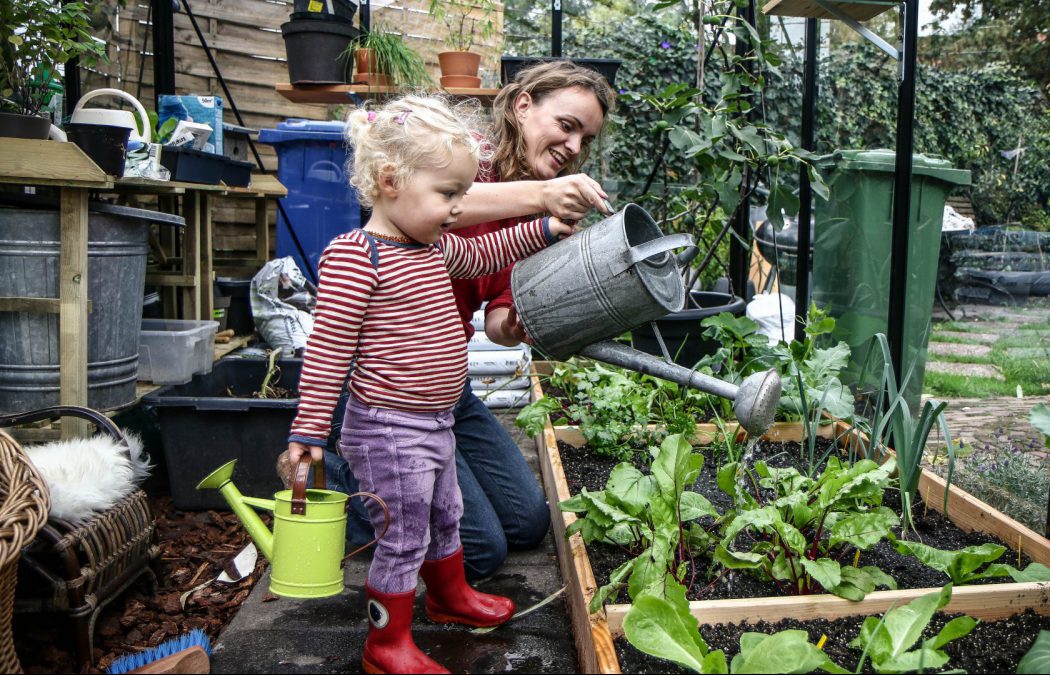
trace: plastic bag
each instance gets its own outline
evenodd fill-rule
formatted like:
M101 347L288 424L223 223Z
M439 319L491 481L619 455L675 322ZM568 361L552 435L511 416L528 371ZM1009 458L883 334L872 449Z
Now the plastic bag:
M788 295L763 293L755 296L746 306L746 316L759 324L758 333L768 336L773 344L780 341L790 343L793 339L794 334L795 306L793 301Z
M280 347L287 353L301 355L313 326L312 312L316 302L316 288L306 280L291 256L267 262L252 279L250 293L252 313L256 328L270 348Z

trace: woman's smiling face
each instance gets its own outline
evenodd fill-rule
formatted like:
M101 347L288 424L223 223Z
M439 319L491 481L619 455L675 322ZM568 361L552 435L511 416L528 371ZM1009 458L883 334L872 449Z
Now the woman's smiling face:
M559 176L574 158L590 143L600 130L604 120L598 99L592 92L582 87L573 87L547 93L539 102L526 93L521 93L513 105L525 143L527 163L535 179L545 180Z

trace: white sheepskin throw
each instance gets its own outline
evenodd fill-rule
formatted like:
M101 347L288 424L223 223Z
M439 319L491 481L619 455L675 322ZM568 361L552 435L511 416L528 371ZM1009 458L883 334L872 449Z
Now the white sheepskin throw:
M149 455L143 452L141 439L133 434L126 434L130 450L131 460L120 444L107 435L100 434L88 439L76 439L26 447L26 451L46 482L51 494L51 516L77 523L81 523L106 510L131 493L150 473Z

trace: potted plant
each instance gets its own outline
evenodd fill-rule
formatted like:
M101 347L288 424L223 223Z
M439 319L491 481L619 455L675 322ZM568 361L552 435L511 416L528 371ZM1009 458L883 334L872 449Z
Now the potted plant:
M292 14L289 21L282 24L281 29L285 43L290 81L294 84L338 84L346 82L350 69L347 50L361 32L348 21L329 19L305 12Z
M492 0L431 0L428 11L434 18L443 22L447 30L444 44L450 50L437 54L441 71L441 86L446 87L463 87L476 88L480 86L481 80L478 76L481 55L471 51L476 39L486 39L495 33L495 24L493 18L496 3Z
M414 88L423 88L433 84L422 57L406 43L400 34L390 32L375 24L372 29L362 35L347 48L346 57L352 49L356 67L355 83L363 83L373 87L389 87L394 86Z
M0 3L0 23L9 34L0 43L0 136L46 139L49 133L51 121L40 115L52 95L52 88L58 66L74 58L81 58L80 65L92 65L105 56L105 43L92 37L90 17L83 2L54 3L48 0L26 0Z

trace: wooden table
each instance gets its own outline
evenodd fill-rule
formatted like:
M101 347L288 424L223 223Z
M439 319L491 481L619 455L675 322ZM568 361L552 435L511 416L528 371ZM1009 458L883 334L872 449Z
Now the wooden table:
M313 85L277 83L274 90L291 102L307 104L311 103L338 104L353 103L358 105L365 100L401 95L403 91L395 87L376 87L365 85L352 85L348 84L328 85L321 84ZM475 88L447 88L440 90L454 97L476 98L485 106L490 106L501 89Z
M87 406L88 394L88 202L89 192L134 192L185 196L191 202L185 210L187 224L184 239L183 269L175 278L160 280L183 287L187 302L189 318L211 318L212 300L212 229L208 198L214 194L251 197L263 202L261 219L257 215L257 228L264 233L260 258L268 258L268 233L265 220L265 199L287 195L287 190L275 179L268 176L253 176L253 186L246 188L121 178L107 175L74 144L52 141L5 138L0 145L0 183L58 187L60 192L60 261L58 298L22 298L0 297L0 311L24 311L59 315L60 355L60 405ZM63 439L87 434L90 426L87 422L70 420L61 427Z

